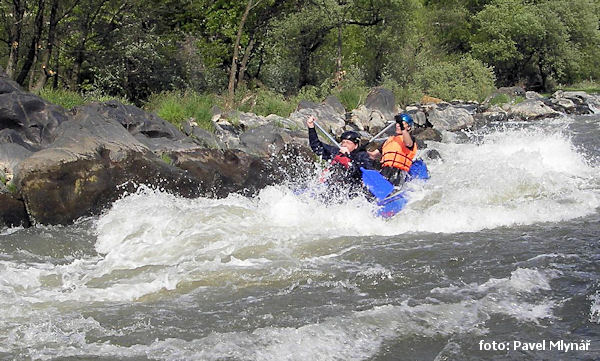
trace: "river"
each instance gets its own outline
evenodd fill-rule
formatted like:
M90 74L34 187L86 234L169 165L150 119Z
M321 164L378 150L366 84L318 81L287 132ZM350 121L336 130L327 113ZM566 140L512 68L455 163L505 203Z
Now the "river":
M0 360L460 360L596 360L600 358L600 114L525 122L509 122L460 135L448 133L442 143L429 143L429 148L438 150L444 160L428 160L431 180L409 184L410 202L400 215L386 220L373 216L373 206L361 197L338 204L326 204L294 191L293 183L267 187L251 199L234 194L224 199L184 199L145 187L118 200L102 216L78 220L75 225L0 229Z

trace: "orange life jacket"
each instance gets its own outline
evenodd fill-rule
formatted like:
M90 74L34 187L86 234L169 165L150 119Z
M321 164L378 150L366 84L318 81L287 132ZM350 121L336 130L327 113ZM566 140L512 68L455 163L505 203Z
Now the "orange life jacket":
M414 141L412 150L407 147L404 142L402 136L395 136L390 138L383 144L382 148L381 167L395 167L404 170L408 172L412 164L417 152L417 145Z

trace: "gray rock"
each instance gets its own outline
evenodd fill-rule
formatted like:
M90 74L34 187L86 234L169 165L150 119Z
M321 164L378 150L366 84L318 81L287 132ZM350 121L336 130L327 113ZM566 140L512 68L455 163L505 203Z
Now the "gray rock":
M0 73L0 94L19 93L26 93L24 92L23 92L18 84L7 76L7 74L2 71Z
M368 109L365 105L360 105L358 108L353 110L350 115L350 124L354 126L356 130L364 131L368 131L374 134L378 132L386 126L386 119L384 115L378 110Z
M183 128L183 132L197 143L200 147L209 148L222 148L223 144L219 141L215 134L207 131L201 128L192 120L187 120L189 121L184 122Z
M170 123L154 114L145 112L137 107L130 105L125 105L116 101L98 103L91 103L84 106L73 108L74 117L100 117L114 120L120 124L132 135L140 142L157 154L161 154L170 151L174 151L199 147L194 142Z
M496 106L492 106L485 111L474 115L475 120L479 124L484 125L491 122L501 122L509 120L509 116L507 112L501 108Z
M35 149L39 149L51 143L54 139L54 131L58 125L67 119L66 111L61 107L51 104L32 94L18 92L0 94L0 129L9 129L13 131L13 134L18 134L23 142L27 143L30 148Z
M267 158L273 156L281 151L285 146L287 144L291 142L291 136L285 132L285 130L271 123L260 127L251 129L245 132L240 135L240 143L248 153Z
M415 106L407 106L405 110L405 112L409 114L412 117L415 124L420 127L424 127L431 126L431 124L428 124L427 117L427 116L424 111L420 108Z
M532 91L526 91L525 96L528 99L543 99L544 97L540 94L536 92Z
M557 117L561 114L547 105L543 101L536 99L528 99L520 103L511 105L508 105L508 113L509 113L523 120L532 120L551 117Z
M338 113L342 115L346 114L346 110L344 106L336 96L330 95L324 100L324 103L330 106Z
M552 95L552 101L563 102L566 100L570 100L575 106L572 112L576 114L589 114L600 113L600 95L594 94L589 94L585 92L581 91L563 91L559 90Z
M278 127L291 131L305 130L305 126L299 127L297 123L293 121L288 118L286 118L273 114L270 115L269 115L265 118L269 123L267 124L272 124Z
M424 141L428 140L440 142L442 141L442 134L437 130L433 128L416 128L413 132L413 134L417 140Z
M201 183L201 190L204 195L216 197L225 197L230 193L235 192L245 195L252 195L267 185L272 184L279 180L278 171L271 163L263 159L238 150L197 149L192 151L180 152L175 152L171 154L175 166L186 171L192 177Z
M436 107L431 108L427 113L429 123L431 123L435 129L453 131L464 129L473 125L475 121L473 115L470 114L468 110L461 108L449 107L444 108Z
M570 99L566 98L554 98L550 101L555 105L554 109L558 108L569 114L573 113L575 112L577 108L575 103Z
M298 128L302 129L306 129L306 119L311 115L315 116L322 127L331 134L338 136L345 130L345 120L344 116L338 113L330 106L326 104L319 104L302 101L297 110L290 115L289 119L298 125Z
M371 90L367 96L365 103L365 108L373 110L378 110L384 117L386 121L393 121L396 113L396 109L395 98L393 92L384 88L378 87Z
M105 118L97 114L81 113L72 120L64 122L58 127L56 141L46 148L33 154L19 163L15 173L14 183L22 196L31 220L36 223L47 224L67 224L82 216L97 214L114 201L125 191L133 191L136 184L149 184L183 196L198 196L201 188L198 181L187 176L185 172L169 165L155 155L146 147L125 130L121 124L114 120Z
M32 153L31 151L18 144L12 143L0 143L0 170L3 174L3 178L9 181L13 178L15 169L19 163L31 155Z

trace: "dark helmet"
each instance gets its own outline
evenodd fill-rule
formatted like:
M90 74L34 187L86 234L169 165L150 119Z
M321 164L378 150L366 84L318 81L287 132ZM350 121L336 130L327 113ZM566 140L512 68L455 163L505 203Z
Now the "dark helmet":
M409 114L405 113L400 113L402 114L397 114L395 117L395 121L398 123L402 122L406 122L408 125L412 127L413 125L413 120L411 116Z
M347 131L341 134L341 140L349 140L358 145L360 142L360 138L361 138L360 134L354 131Z

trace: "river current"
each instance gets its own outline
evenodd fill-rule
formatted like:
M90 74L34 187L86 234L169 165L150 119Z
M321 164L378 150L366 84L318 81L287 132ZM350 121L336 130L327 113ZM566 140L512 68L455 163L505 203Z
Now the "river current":
M508 123L460 135L447 133L443 142L428 143L444 160L428 160L431 180L409 184L410 202L400 214L388 220L375 217L372 204L361 197L329 205L296 190L293 183L267 187L251 199L234 194L224 199L183 199L145 186L115 202L104 214L65 226L0 229L0 360L457 360L600 360L600 115L593 115Z

